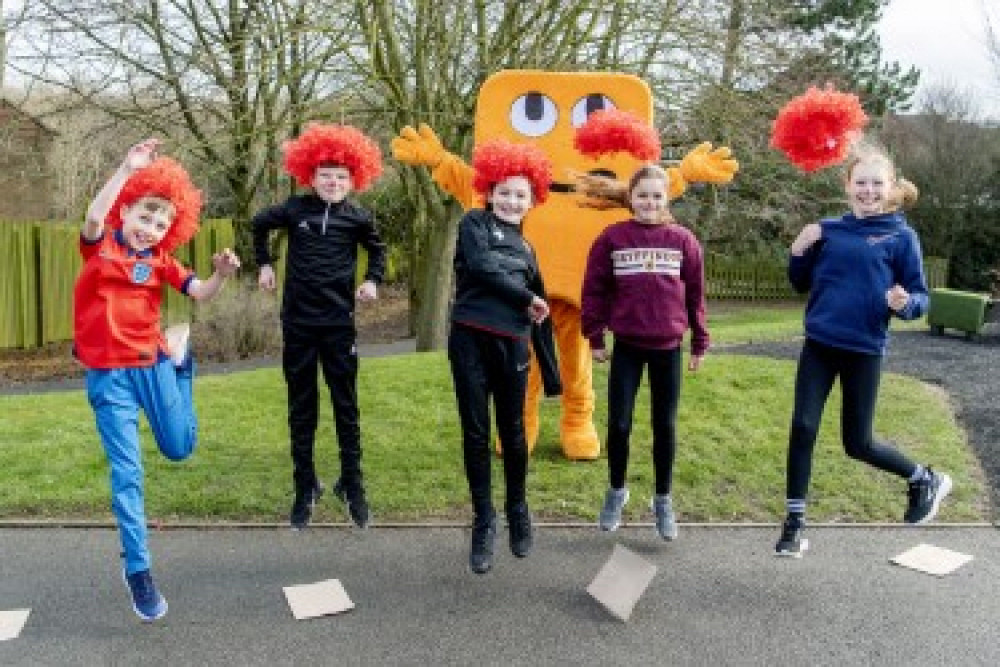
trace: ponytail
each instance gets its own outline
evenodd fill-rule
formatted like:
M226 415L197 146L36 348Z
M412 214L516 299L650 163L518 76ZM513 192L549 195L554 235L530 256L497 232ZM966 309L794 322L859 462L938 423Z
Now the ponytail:
M902 177L898 177L889 198L889 206L890 210L896 210L910 208L917 200L919 196L919 190L912 182Z

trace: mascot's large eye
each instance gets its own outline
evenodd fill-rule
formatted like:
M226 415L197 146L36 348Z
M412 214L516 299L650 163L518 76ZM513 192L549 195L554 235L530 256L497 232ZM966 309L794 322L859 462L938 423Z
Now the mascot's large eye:
M555 125L558 117L556 106L551 99L538 92L531 92L520 97L513 103L510 114L511 124L513 128L523 135L533 137L539 137L551 131Z
M597 93L592 93L578 100L574 105L571 111L571 122L574 128L578 128L584 124L591 113L597 111L615 109L615 105L607 96Z

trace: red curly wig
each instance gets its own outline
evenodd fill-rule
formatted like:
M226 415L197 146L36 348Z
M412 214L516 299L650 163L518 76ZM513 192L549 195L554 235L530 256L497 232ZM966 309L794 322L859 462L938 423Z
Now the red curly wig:
M574 138L574 146L579 152L592 158L615 152L627 152L637 159L646 162L659 160L661 153L661 144L655 128L632 113L615 109L609 109L593 112L584 124L577 129Z
M804 94L794 98L783 106L773 123L770 145L784 152L790 161L802 170L809 172L840 163L847 157L851 141L869 121L856 95L837 92L830 83L822 90L813 86Z
M366 189L380 176L382 169L381 152L377 144L358 129L345 125L310 123L298 137L283 144L285 170L303 187L312 186L316 168L326 165L344 166L350 172L353 188L358 191Z
M552 178L552 165L549 159L540 148L534 145L513 143L502 140L493 140L480 145L473 151L472 162L474 177L473 186L476 191L485 197L494 185L514 176L521 176L530 181L535 202L539 204L546 200Z
M106 218L106 225L116 229L122 226L122 208L133 204L143 197L156 197L169 201L175 210L171 226L158 245L169 253L188 242L198 231L202 199L201 192L194 186L185 170L178 162L166 157L159 157L148 166L133 173L124 184Z

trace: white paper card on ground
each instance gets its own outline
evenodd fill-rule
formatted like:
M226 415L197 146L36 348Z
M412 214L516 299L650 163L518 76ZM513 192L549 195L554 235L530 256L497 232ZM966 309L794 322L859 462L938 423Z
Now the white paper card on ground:
M972 560L973 556L964 554L927 544L920 544L889 560L895 564L938 576L945 576Z
M18 637L24 626L30 613L30 609L17 609L19 610L0 611L0 641L4 641L14 639Z
M604 606L615 616L623 621L628 620L635 605L655 575L657 567L617 543L610 557L587 588L588 593Z
M354 604L348 596L341 583L337 578L314 583L284 587L283 590L290 608L295 618L299 620L337 614L354 609Z

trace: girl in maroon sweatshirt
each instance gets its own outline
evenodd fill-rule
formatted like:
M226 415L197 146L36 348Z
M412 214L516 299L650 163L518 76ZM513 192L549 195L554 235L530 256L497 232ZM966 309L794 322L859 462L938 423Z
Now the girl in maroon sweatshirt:
M702 250L694 234L674 221L668 210L668 174L656 165L644 165L632 176L618 203L628 207L634 217L608 227L595 241L589 254L582 294L582 328L591 345L593 361L600 363L611 359L608 387L608 427L607 444L610 485L598 520L601 528L608 531L617 530L629 492L625 483L634 406L644 367L648 366L652 413L655 489L652 504L659 536L668 541L678 536L670 492L676 444L675 424L681 379L681 342L689 327L692 332L688 370L697 371L710 343L706 326ZM614 352L610 356L603 343L606 328L614 334Z

